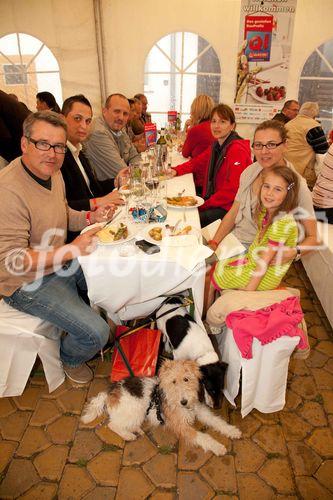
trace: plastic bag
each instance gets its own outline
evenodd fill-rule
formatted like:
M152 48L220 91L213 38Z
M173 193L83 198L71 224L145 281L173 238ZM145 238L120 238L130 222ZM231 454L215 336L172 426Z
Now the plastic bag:
M116 338L118 338L122 350L127 359L130 366L135 376L143 377L146 376L155 376L161 334L160 330L143 328L127 336L120 339L121 335L127 331L129 327L123 326L117 326L116 331ZM116 342L112 358L112 365L110 377L111 382L116 382L131 375L117 347Z

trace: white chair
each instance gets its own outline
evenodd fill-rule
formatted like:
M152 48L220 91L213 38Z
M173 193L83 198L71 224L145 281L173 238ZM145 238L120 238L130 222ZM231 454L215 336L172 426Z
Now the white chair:
M28 314L19 311L13 308L0 299L0 397L20 396L23 392L34 364L37 355L40 357L50 392L54 391L57 387L63 383L65 376L60 359L59 352L60 343L59 338L59 330L48 322Z
M258 339L254 338L252 346L252 359L243 359L234 340L232 329L224 329L224 333L218 336L217 340L223 361L229 364L225 381L224 395L233 406L235 406L235 399L239 391L240 376L242 372L241 407L241 412L243 419L254 408L263 413L269 413L279 411L284 407L289 362L291 354L299 342L300 338L296 337L283 336L272 342L262 346Z

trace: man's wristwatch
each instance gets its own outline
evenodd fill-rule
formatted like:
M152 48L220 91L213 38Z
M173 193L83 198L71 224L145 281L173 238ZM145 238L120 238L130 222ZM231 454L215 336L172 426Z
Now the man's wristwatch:
M296 255L294 259L294 261L299 261L301 258L301 250L299 246L297 246L295 247L296 251Z

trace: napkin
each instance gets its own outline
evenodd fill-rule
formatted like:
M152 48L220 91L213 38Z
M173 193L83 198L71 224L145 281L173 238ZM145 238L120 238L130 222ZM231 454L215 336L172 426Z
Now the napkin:
M233 233L229 233L220 243L215 252L219 260L221 260L235 256L244 253L246 250L246 248L238 239ZM220 218L209 225L203 228L201 232L203 236L207 241L212 240L221 222Z

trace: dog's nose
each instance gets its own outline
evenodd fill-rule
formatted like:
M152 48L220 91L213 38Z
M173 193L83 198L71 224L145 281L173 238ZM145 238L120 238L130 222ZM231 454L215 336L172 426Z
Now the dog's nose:
M186 399L182 399L181 401L181 405L186 406L188 402L188 400Z

